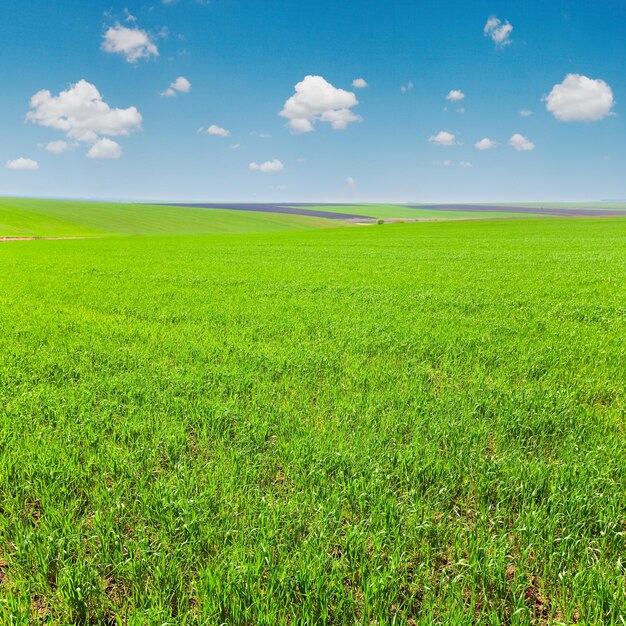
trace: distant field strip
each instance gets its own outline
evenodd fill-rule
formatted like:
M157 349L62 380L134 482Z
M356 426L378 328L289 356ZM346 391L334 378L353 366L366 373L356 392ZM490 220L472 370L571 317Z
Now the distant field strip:
M519 212L510 210L502 211L487 211L469 216L466 211L446 212L445 216L438 210L429 210L425 207L390 204L349 204L269 203L207 203L203 204L187 203L167 205L181 207L215 209L222 209L234 211L272 213L318 217L322 217L337 220L356 220L369 222L378 219L410 219L414 220L445 219L465 219L511 217L511 213L519 213L521 217L526 211Z
M564 206L536 206L468 204L423 205L406 205L412 209L442 212L469 213L503 213L536 215L545 215L563 217L590 216L595 217L613 217L626 216L626 209L605 209L588 207Z
M321 217L338 220L406 219L420 220L441 219L486 219L516 217L537 217L541 216L564 217L613 217L626 216L626 208L617 208L613 205L609 208L603 209L598 206L538 205L447 204L347 204L335 203L331 204L291 203L286 204L272 203L223 203L187 204L181 203L172 206L193 208L222 209L234 211L272 213Z
M95 237L129 235L184 235L280 232L341 227L347 222L371 223L377 220L466 220L548 216L555 217L589 216L604 217L626 215L626 205L611 205L605 209L597 205L553 205L539 206L451 204L435 205L274 203L205 203L151 204L16 198L0 198L0 240L24 238Z
M246 212L274 213L290 215L294 215L341 220L354 219L359 219L370 220L372 216L361 215L354 213L337 212L320 209L317 205L310 205L302 204L285 206L280 204L256 203L208 203L204 204L190 203L179 203L164 206L172 206L199 209L221 209ZM358 210L359 207L354 205L341 205ZM307 206L314 206L314 209L302 208Z

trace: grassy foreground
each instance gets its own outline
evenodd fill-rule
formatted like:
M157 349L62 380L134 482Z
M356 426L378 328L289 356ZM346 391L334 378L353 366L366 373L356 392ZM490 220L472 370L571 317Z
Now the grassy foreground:
M273 234L32 241L0 244L0 622L10 624L347 624L623 624L626 614L626 342L626 220L540 220L405 224Z

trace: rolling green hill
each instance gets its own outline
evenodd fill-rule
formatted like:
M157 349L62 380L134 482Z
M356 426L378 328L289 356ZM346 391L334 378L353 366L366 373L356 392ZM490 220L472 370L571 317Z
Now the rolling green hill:
M0 198L0 237L82 237L112 235L199 234L222 233L245 233L298 230L316 228L339 227L341 222L306 216L265 213L239 212L217 209L193 208L135 204L38 199Z

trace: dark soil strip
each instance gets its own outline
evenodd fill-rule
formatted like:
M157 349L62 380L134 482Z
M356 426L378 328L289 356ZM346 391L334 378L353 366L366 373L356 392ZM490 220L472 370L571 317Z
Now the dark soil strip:
M203 203L199 204L193 203L169 203L161 206L176 206L190 208L198 208L219 209L254 212L271 213L289 214L340 220L344 220L357 218L361 220L374 221L371 217L350 213L335 213L323 211L306 209L274 204L224 203ZM313 204L307 205L301 203L296 206L321 206ZM327 205L330 206L339 206L337 205Z
M590 217L603 217L626 216L626 210L612 209L589 209L579 208L529 207L505 205L498 206L492 205L458 204L445 204L439 205L434 204L432 205L405 205L407 208L446 212L454 212L509 213L543 215L548 215L566 217L573 217L577 216Z

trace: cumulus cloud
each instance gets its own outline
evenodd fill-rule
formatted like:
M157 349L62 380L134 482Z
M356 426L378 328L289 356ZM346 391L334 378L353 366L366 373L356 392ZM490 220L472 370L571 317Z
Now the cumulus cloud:
M357 78L352 81L352 87L354 88L361 89L366 88L369 86L365 79L361 78Z
M354 187L356 186L356 182L354 178L350 176L348 176L345 180L346 185L349 187Z
M487 150L495 148L497 146L496 142L488 138L483 138L474 144L474 147L479 150Z
M554 86L549 95L545 98L547 110L551 112L558 119L562 121L592 121L599 120L610 114L614 103L612 88L604 81L600 79L592 79L583 75L571 73L567 75L561 83Z
M535 144L527 138L521 134L517 133L511 137L508 144L518 151L530 151L535 148Z
M462 161L458 165L462 168L472 168L473 166L474 165L470 162Z
M122 148L118 143L108 138L99 138L93 145L87 153L87 157L93 159L118 159L122 154Z
M230 149L239 149L241 148L241 144L237 143L230 146Z
M446 97L447 100L452 101L460 101L464 99L465 98L465 94L460 90L451 90Z
M282 171L284 167L283 163L277 159L260 163L253 162L249 164L249 169L255 171L259 171L263 173L273 173Z
M412 90L414 86L413 82L409 81L406 85L402 85L400 88L401 92L406 93Z
M288 189L289 188L285 185L277 185L271 188L274 190L279 191L287 191Z
M295 93L285 103L280 115L289 119L289 125L293 133L304 133L313 131L317 121L330 123L333 129L345 129L350 123L361 121L361 117L352 112L351 108L359 104L355 94L335 87L321 76L308 75L295 86Z
M132 130L141 130L142 116L134 106L124 109L110 107L103 99L97 88L92 84L83 79L55 97L47 90L42 90L33 95L30 102L31 108L26 117L27 121L46 127L62 130L69 138L93 144L100 135L117 136L128 136Z
M456 138L454 134L446 131L441 131L434 136L429 137L428 141L436 145L445 146L452 146L457 145Z
M45 145L45 149L50 152L55 154L59 154L64 152L70 149L71 145L67 142L63 140L55 140L57 141L52 141Z
M156 57L159 55L157 47L147 32L138 28L129 28L118 23L116 25L107 29L103 36L103 40L101 46L104 51L123 55L127 62L134 63L141 59L148 59L152 56Z
M432 161L432 165L434 166L438 166L449 167L453 165L453 161L451 160L445 160L443 161Z
M528 117L532 115L534 113L530 110L522 110L518 113L523 117Z
M496 46L504 46L511 43L510 37L513 27L507 20L503 22L495 16L490 16L484 27L484 34L492 39Z
M5 165L6 169L21 170L35 170L39 169L39 165L37 161L33 160L34 159L20 157L14 160L8 160Z
M206 132L210 135L214 136L218 136L227 137L231 135L230 131L217 125L213 124L208 127Z
M160 94L167 97L175 97L179 93L189 93L191 87L191 83L187 78L180 76L176 80L172 82L166 90Z

